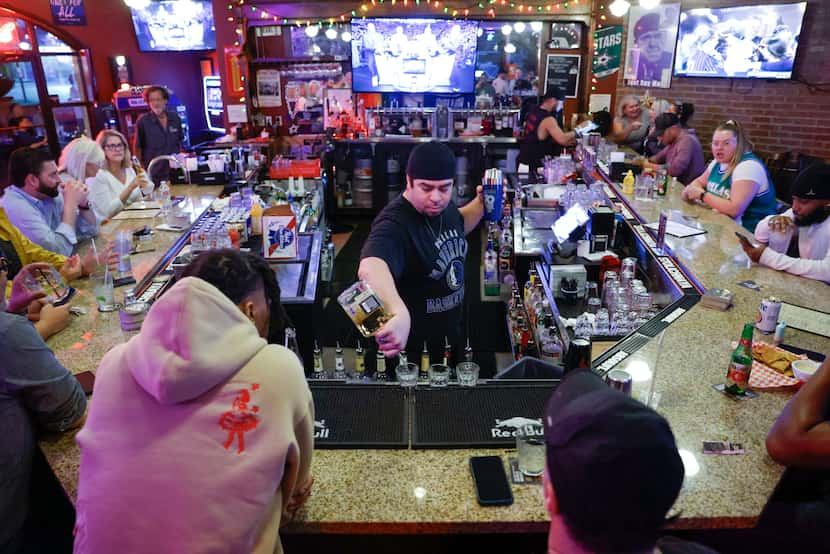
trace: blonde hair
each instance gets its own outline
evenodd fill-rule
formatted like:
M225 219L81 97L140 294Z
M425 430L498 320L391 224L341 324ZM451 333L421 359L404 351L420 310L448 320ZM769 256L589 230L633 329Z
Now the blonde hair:
M86 178L86 163L96 164L100 167L105 162L105 156L101 147L94 141L86 137L79 137L68 143L61 153L59 161L59 169L80 182L84 182Z
M656 99L652 102L651 109L655 114L657 116L668 112L674 105L673 103L665 99Z
M637 96L633 95L624 95L618 102L616 112L616 116L620 118L624 118L624 110L625 106L632 103L636 103L638 106L641 104L640 100Z
M124 156L121 163L121 168L124 169L131 167L131 154L126 137L119 131L112 129L107 129L100 131L96 138L96 141L103 151L107 139L114 136L120 140L124 147ZM105 160L102 166L103 169L107 169L106 151L105 154Z
M730 132L735 136L736 142L736 148L730 160L726 171L723 176L724 179L730 176L732 172L739 163L744 154L751 151L753 146L746 135L741 125L735 120L730 119L723 122L717 126L713 134L722 131L726 131Z

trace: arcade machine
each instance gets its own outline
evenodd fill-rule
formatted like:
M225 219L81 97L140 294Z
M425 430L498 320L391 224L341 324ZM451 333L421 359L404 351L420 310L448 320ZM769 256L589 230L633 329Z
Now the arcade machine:
M113 95L113 102L118 114L119 127L127 138L129 143L133 144L136 120L149 109L143 97L143 92L149 85L143 86L133 86L128 89L116 91ZM183 130L183 144L186 149L190 147L189 127L186 107L179 100L174 93L170 90L170 100L168 104L168 110L175 110L182 122Z

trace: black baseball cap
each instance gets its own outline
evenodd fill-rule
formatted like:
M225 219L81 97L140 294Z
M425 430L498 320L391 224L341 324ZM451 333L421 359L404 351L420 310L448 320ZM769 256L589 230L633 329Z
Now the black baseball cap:
M627 533L658 538L668 512L678 496L684 477L684 468L669 424L662 416L642 403L606 385L599 376L588 370L567 373L547 403L544 421L548 472L560 511L568 524L577 526L582 533L600 536L604 533L623 536Z
M665 130L679 123L679 118L675 113L666 112L657 116L654 121L655 129L657 136L661 136Z
M413 149L408 159L406 173L412 181L419 179L438 181L450 179L454 179L456 168L456 158L453 152L446 144L436 141L429 142L420 144Z
M548 87L546 92L540 97L540 103L552 98L559 100L565 100L566 97L564 91L558 86L553 85Z
M796 179L792 186L791 191L791 195L805 200L824 199L830 199L830 165L822 162L817 162L807 167Z

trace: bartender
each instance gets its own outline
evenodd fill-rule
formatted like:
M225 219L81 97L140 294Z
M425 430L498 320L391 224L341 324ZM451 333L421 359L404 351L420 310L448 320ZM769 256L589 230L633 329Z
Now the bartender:
M153 158L163 155L170 155L180 153L182 146L183 132L182 123L178 115L173 111L168 111L167 106L170 98L168 90L162 86L154 85L144 89L143 94L144 99L151 111L140 116L136 123L136 131L133 150L145 168ZM150 178L157 184L162 180L169 180L169 163L156 163Z
M563 132L561 125L561 113L565 95L558 87L550 87L540 99L540 103L529 112L526 118L523 136L521 140L518 161L529 166L531 182L535 182L538 168L542 167L545 156L558 156L562 146L569 146L575 142L575 132Z
M418 145L412 152L407 163L405 191L382 210L373 223L370 234L363 248L358 272L359 278L369 283L382 300L386 309L392 316L375 336L380 351L389 358L406 349L410 360L416 360L426 341L433 357L443 350L445 336L458 354L466 341L462 331L465 277L464 273L468 247L466 235L476 228L484 213L482 187L478 186L476 198L460 209L451 201L456 162L455 156L447 145L433 141Z

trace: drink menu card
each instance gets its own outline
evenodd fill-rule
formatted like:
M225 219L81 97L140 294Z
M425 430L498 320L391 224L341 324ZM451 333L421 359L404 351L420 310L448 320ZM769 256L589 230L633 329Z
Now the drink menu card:
M826 337L830 337L830 314L782 302L782 306L779 316L779 321L785 322L787 326Z
M666 227L666 233L679 238L683 238L706 233L705 229L693 227L679 223L675 221L669 220ZM659 226L659 222L656 222L645 225L651 229L657 231Z

